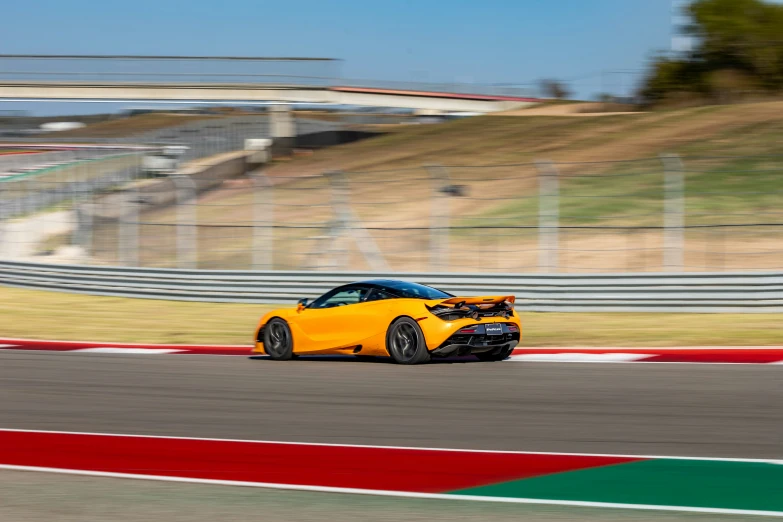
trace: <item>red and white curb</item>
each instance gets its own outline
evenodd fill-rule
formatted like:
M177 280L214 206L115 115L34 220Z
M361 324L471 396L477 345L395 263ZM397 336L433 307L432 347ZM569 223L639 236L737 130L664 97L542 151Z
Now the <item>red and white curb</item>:
M783 347L667 347L645 348L601 348L587 347L585 348L517 348L507 361L518 362L556 362L579 363L679 363L710 364L783 364Z
M251 346L245 345L189 345L167 344L121 343L107 342L44 340L0 338L0 350L21 350L115 354L167 355L171 354L182 355L219 355L246 356L250 355Z
M749 347L740 347L597 348L593 347L527 347L517 348L507 362L611 363L684 363L707 364L772 364L783 365L783 347ZM164 344L108 343L81 341L61 341L0 338L0 350L16 350L73 352L97 354L138 355L202 355L251 356L251 347L247 345L188 345Z

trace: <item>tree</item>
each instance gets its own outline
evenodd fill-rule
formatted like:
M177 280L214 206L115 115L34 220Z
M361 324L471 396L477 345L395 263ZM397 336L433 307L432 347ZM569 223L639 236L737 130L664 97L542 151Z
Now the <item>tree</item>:
M783 88L783 5L767 3L761 0L696 0L686 9L692 21L689 31L698 43L690 55L675 59L660 56L654 60L641 93L646 100L655 103L676 93L688 93L717 98L724 101L736 99L736 95L754 91L778 92Z
M569 97L570 93L566 85L560 81L552 79L545 79L540 81L540 89L545 97L561 100Z
M701 64L697 62L685 60L676 60L661 56L654 60L651 72L646 79L640 94L644 100L650 103L656 103L664 101L672 95L685 93L702 95L707 94L708 90L702 77Z

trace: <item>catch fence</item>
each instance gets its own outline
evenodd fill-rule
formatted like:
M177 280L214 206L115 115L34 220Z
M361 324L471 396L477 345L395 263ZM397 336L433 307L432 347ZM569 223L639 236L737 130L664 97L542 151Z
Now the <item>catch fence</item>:
M710 157L662 157L610 162L555 163L546 161L489 165L439 165L366 172L295 172L281 176L259 171L225 182L220 188L198 195L187 176L177 176L159 190L171 192L173 204L153 205L155 193L115 190L111 198L98 194L82 198L70 218L70 230L47 239L45 251L58 252L71 245L69 261L107 265L208 269L468 273L574 273L780 270L783 266L783 156Z

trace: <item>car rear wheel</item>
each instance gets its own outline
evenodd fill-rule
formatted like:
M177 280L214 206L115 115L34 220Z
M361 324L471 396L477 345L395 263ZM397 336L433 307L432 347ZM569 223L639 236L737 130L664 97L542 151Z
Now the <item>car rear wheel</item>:
M410 365L424 363L430 361L430 353L428 352L424 336L417 322L408 317L401 317L391 324L387 332L386 341L386 348L392 358L396 363Z
M291 332L288 324L284 320L277 318L273 318L266 326L264 330L264 351L274 360L290 360L293 356L293 342Z
M510 356L513 351L514 347L513 345L508 345L510 346L505 347L498 353L488 352L475 354L477 358L481 361L485 362L500 361L504 360Z

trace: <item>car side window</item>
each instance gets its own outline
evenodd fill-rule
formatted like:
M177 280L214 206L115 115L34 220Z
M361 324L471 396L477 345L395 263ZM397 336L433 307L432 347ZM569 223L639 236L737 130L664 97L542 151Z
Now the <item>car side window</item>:
M357 287L351 287L349 288L337 289L324 295L313 302L310 308L330 308L349 305L353 304L357 304L364 301L367 297L369 289Z
M384 300L393 298L394 296L382 290L376 288L372 289L369 295L366 299L367 302L374 301Z

